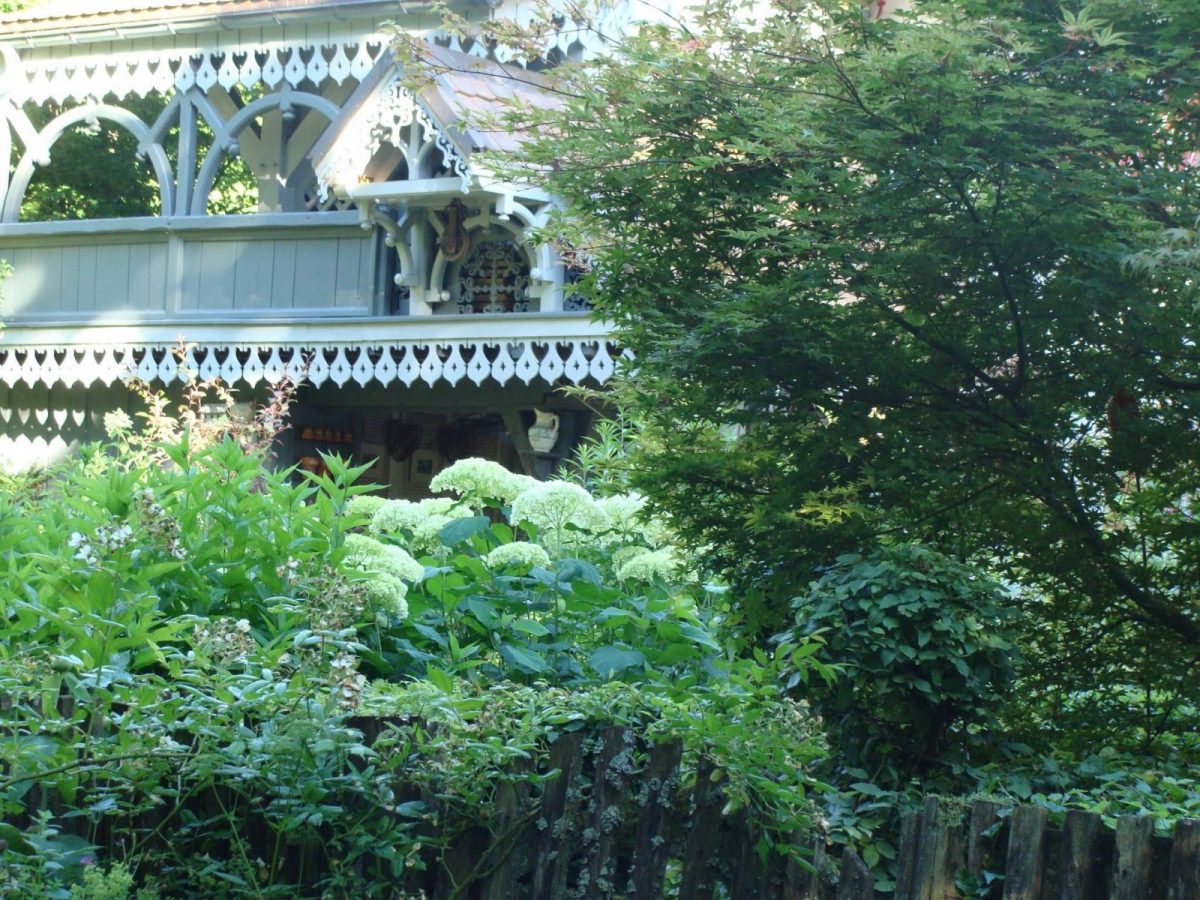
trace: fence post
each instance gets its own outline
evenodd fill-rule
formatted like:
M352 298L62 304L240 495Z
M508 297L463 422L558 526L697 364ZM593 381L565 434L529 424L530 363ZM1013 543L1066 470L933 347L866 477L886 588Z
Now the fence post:
M956 884L956 877L963 864L963 828L960 821L950 821L950 814L938 798L929 796L925 801L920 821L920 832L912 896L917 900L957 900L961 895Z
M996 803L977 799L972 805L969 827L967 858L967 870L978 882L983 883L985 871L999 871L1003 861L998 850L1002 845L997 834L987 834L1000 820L999 814L1000 806Z
M1181 820L1176 823L1173 842L1171 849L1167 896L1168 900L1196 900L1200 895L1200 820Z
M1004 888L1004 900L1039 900L1042 879L1043 849L1047 818L1046 810L1040 807L1019 806L1013 812L1011 819Z
M901 829L898 853L898 868L895 895L896 900L915 900L915 890L917 866L924 813L922 811L905 813L901 818Z
M642 805L631 867L630 884L633 895L641 900L656 900L660 896L670 849L669 824L666 814L673 804L673 790L676 784L677 770L682 754L682 744L678 740L653 747L643 778L643 785L639 800Z
M1111 870L1112 841L1111 836L1103 832L1100 815L1079 810L1071 810L1065 815L1061 885L1059 894L1060 900L1089 900L1093 898L1107 897L1109 893L1108 877Z
M873 887L874 879L863 860L847 846L843 853L837 895L837 900L874 900L875 893Z
M537 842L535 855L531 897L535 900L552 900L563 896L569 862L576 838L578 824L575 820L581 797L578 782L582 764L582 733L577 732L560 736L551 748L550 767L559 769L561 773L557 780L547 785L543 799L541 814L543 828Z
M694 804L695 810L682 861L681 881L678 896L679 900L709 900L713 894L712 877L708 870L712 849L716 846L722 823L721 811L722 793L716 767L712 760L705 758L697 766Z
M1125 815L1118 818L1115 835L1115 849L1113 869L1113 900L1142 900L1149 895L1152 858L1153 819L1147 816Z

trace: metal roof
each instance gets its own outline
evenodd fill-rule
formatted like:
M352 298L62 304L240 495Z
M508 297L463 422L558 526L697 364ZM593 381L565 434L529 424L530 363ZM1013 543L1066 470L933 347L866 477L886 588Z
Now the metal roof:
M515 107L534 109L554 109L562 106L562 98L553 92L548 79L538 73L431 44L427 52L433 75L432 81L421 91L420 96L437 120L455 129L466 138L468 152L481 151L513 151L519 148L524 136L505 128L503 123L497 121L493 129L487 120Z

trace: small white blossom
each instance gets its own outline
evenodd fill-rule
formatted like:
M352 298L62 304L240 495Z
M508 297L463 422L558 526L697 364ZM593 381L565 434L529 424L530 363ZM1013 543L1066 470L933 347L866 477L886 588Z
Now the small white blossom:
M517 541L499 546L486 555L485 562L490 568L497 569L509 566L521 566L549 568L551 561L549 556L544 548L537 544L521 541Z
M127 435L132 429L134 423L128 414L123 410L118 409L104 414L103 419L103 425L105 432L109 438L115 438Z

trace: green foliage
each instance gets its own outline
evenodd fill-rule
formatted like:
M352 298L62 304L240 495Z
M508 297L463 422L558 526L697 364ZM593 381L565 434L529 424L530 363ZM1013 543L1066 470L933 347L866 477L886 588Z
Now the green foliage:
M98 119L93 126L82 124L68 129L51 147L51 165L36 169L23 200L20 214L22 221L48 221L158 215L160 211L160 194L150 161L138 158L138 140L131 132L111 121ZM152 94L143 99L130 99L130 111L151 124L166 104L158 94ZM59 104L49 103L30 112L35 125L40 128L65 110Z
M69 894L70 900L158 900L159 894L156 888L148 887L134 890L133 876L123 864L115 863L106 871L94 865L85 870L82 882L73 886Z
M1000 699L1011 689L1015 651L1011 639L1011 619L1001 589L969 567L926 548L902 545L881 548L868 556L843 556L793 602L797 626L779 637L783 656L798 637L820 635L825 643L822 653L839 668L836 681L810 684L804 692L827 723L830 739L839 749L838 762L846 768L866 770L874 784L902 788L912 778L931 779L953 761L961 761L969 743L982 737L978 731L992 727ZM790 682L799 684L799 673Z
M663 529L627 515L636 498L596 500L583 491L523 480L479 460L459 466L479 492L410 509L366 497L354 481L364 468L326 457L327 476L271 471L254 445L256 432L183 415L183 424L152 396L143 433L119 415L109 418L117 440L39 477L15 480L0 498L0 690L9 701L0 713L1 883L9 894L65 898L152 897L156 877L177 897L393 896L399 884L421 885L423 868L442 865L456 839L487 823L502 828L491 800L518 760L536 762L520 776L539 789L550 742L565 732L620 722L636 727L643 745L680 738L692 773L701 757L715 761L728 783L728 802L761 820L768 843L789 853L792 831L811 819L809 764L824 752L805 708L782 696L778 667L765 658L733 663L723 651L709 595L680 568L647 578L618 576L620 556L663 548ZM502 521L514 506L556 527L551 535L528 520ZM367 741L364 721L384 733ZM487 495L516 494L501 507Z
M828 559L872 545L880 533L942 549L1023 586L1021 612L1045 627L1030 655L1032 674L1055 677L1038 696L1064 696L1099 675L1108 683L1197 700L1197 679L1179 682L1200 645L1200 535L1190 506L1198 453L1195 274L1192 233L1198 214L1191 96L1175 86L1200 80L1197 20L1188 1L1098 2L1065 17L1054 4L927 2L911 16L868 22L857 5L832 2L778 7L764 20L739 15L734 4L710 3L694 27L646 26L611 57L560 73L561 112L540 111L527 157L571 210L553 229L593 263L582 287L638 361L617 396L648 437L629 464L634 486L748 598L759 588L767 602L747 610L743 626L761 636L783 626L784 605ZM1105 723L1108 733L1154 728L1126 718ZM1080 642L1105 654L1098 668L1070 648Z

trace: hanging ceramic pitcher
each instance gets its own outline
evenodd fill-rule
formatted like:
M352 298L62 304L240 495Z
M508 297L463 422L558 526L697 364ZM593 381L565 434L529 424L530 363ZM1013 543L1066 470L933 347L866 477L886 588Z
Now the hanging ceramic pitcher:
M559 431L559 416L555 413L543 411L534 409L536 420L528 431L529 442L533 450L538 453L550 453L557 442Z

